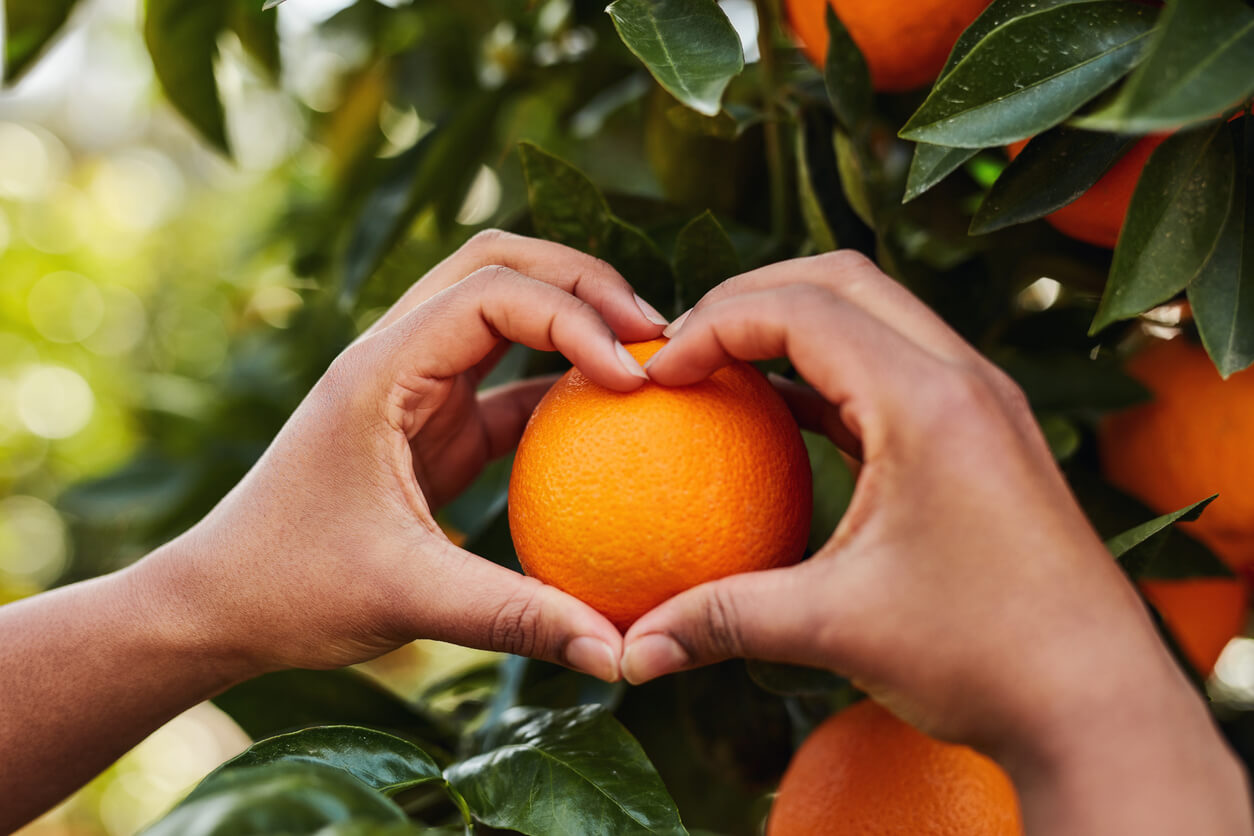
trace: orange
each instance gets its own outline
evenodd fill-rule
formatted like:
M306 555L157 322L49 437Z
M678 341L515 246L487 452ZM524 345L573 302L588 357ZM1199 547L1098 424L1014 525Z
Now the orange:
M839 712L819 726L800 747L783 777L767 825L767 836L1000 836L1021 836L1023 831L1017 796L1008 777L995 762L967 747L938 742L901 721L869 699Z
M1127 371L1150 390L1154 400L1108 417L1099 425L1098 448L1104 474L1110 483L1145 503L1157 513L1169 513L1213 494L1219 494L1196 522L1187 525L1184 531L1202 541L1235 570L1254 570L1254 457L1254 369L1232 374L1225 382L1201 346L1181 336L1172 340L1157 340L1128 360Z
M787 565L801 559L807 539L811 512L811 476L807 454L796 423L781 398L756 368L736 362L694 385L670 389L649 382L630 394L614 393L573 369L557 382L537 406L519 443L509 486L509 523L516 550L525 572L592 605L622 630L659 603L686 589L730 574ZM642 364L666 343L665 339L627 345L628 351Z
M1114 249L1140 175L1153 151L1167 138L1166 134L1149 136L1134 144L1100 179L1077 199L1046 216L1045 220L1061 232L1073 238L1099 246ZM1008 156L1013 160L1029 141L1023 140L1007 147Z
M992 0L901 0L891 3L880 0L830 0L833 8L866 59L875 91L901 92L929 84L937 78L959 36ZM825 0L785 0L787 16L804 52L815 65L824 67L828 45Z
M1188 660L1199 674L1207 676L1212 672L1221 653L1231 638L1243 632L1246 620L1247 595L1243 582L1234 578L1193 578L1189 579L1146 579L1139 583L1141 590L1158 611Z

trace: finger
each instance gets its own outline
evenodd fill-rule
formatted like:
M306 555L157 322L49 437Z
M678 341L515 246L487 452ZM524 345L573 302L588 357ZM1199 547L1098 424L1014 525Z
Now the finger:
M416 634L471 647L532 657L567 666L607 681L618 680L622 638L618 630L598 612L564 592L447 544L433 574L427 563L420 584L439 593L430 597L435 603L423 607L410 628Z
M481 394L478 399L480 412L487 435L489 458L494 459L504 455L515 448L530 417L536 406L560 376L553 375L520 381L491 389Z
M627 681L635 685L674 672L739 657L829 668L821 637L837 620L830 601L838 599L821 590L809 562L797 566L736 575L697 586L663 603L634 623L625 636L621 672Z
M482 231L434 268L404 294L401 298L370 330L381 330L398 321L419 305L484 267L498 265L507 267L564 290L586 301L596 309L619 337L630 342L656 338L667 321L635 293L627 281L608 263L572 248L551 242L516 235L498 230Z
M839 419L870 457L879 449L884 435L898 426L914 426L918 420L890 421L890 416L910 417L910 405L926 397L925 388L935 387L945 364L859 308L814 285L800 284L777 289L736 295L695 311L677 335L648 361L647 368L652 380L667 387L693 384L734 360L757 360L786 355L803 378L838 411Z
M799 426L803 429L822 434L828 438L848 457L861 458L861 443L840 420L838 411L810 386L791 381L772 373L767 378L788 406Z
M369 354L364 364L377 368L383 376L382 386L399 387L406 412L423 408L405 393L419 395L425 391L421 381L449 379L477 365L499 345L502 338L538 349L560 351L594 381L616 391L632 391L646 381L644 372L625 350L599 314L589 304L552 285L528 277L508 268L495 266L482 269L410 312L405 318L354 347L357 352Z
M710 291L694 309L728 299L737 295L775 289L798 283L815 284L828 290L844 301L858 307L912 341L943 358L953 361L974 361L979 357L975 350L925 304L863 255L853 250L842 250L773 264L729 279ZM672 337L680 329L673 327L666 331Z

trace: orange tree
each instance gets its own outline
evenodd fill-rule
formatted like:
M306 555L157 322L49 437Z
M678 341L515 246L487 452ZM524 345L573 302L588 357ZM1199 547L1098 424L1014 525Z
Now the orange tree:
M73 487L60 501L78 536L68 581L106 571L190 525L243 474L335 351L413 278L482 226L497 225L573 245L610 261L661 311L679 313L727 275L782 258L844 247L863 250L1021 383L1068 478L1115 557L1163 609L1164 635L1201 685L1217 645L1244 621L1244 595L1228 566L1184 528L1228 482L1191 470L1190 496L1141 488L1171 476L1155 471L1157 449L1138 452L1137 482L1115 491L1102 476L1096 430L1102 417L1148 399L1151 391L1123 371L1122 359L1164 332L1204 348L1211 387L1254 362L1254 128L1247 117L1254 88L1254 8L1242 0L1002 0L972 4L771 1L657 0L420 3L355 0L321 24L317 34L338 55L340 100L309 115L309 139L293 169L288 209L266 233L311 285L292 328L241 337L207 404L193 417L153 412L143 452L115 474ZM826 673L735 661L628 689L520 658L502 659L416 693L395 694L352 671L276 673L235 688L214 700L258 743L208 778L151 833L317 832L756 833L769 812L770 794L806 733L857 697L848 682ZM223 43L236 43L263 74L284 71L275 13L256 0L146 0L142 24L157 75L171 104L221 153L230 155L231 123L213 73ZM516 567L504 511L510 463L497 463L442 514L473 551ZM19 78L64 24L76 0L10 0L6 5L5 77ZM815 496L810 548L834 530L854 479L832 447L808 437ZM1174 460L1203 462L1216 438L1186 427L1204 406L1176 403L1159 433ZM1216 578L1239 589L1222 625L1184 626L1223 609L1169 590ZM514 349L487 382L560 369L559 358ZM1251 433L1224 437L1224 463L1251 458ZM1249 757L1245 714L1224 714L1232 740ZM1136 188L1099 201L1109 171ZM1248 550L1254 533L1247 517L1235 535ZM1219 497L1216 508L1241 508L1241 497ZM1011 162L1003 149L1031 138ZM1141 136L1168 135L1150 148Z

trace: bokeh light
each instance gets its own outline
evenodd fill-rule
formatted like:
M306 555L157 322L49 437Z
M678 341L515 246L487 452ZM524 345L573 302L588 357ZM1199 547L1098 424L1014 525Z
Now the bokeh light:
M49 504L35 497L16 495L0 500L0 574L7 575L7 580L27 583L39 587L45 586L55 580L65 566L68 553L68 542L64 524L58 512Z
M24 426L33 434L48 439L68 438L82 430L90 420L94 406L94 398L91 388L81 375L69 369L53 365L38 365L26 369L17 382L15 396L18 414Z

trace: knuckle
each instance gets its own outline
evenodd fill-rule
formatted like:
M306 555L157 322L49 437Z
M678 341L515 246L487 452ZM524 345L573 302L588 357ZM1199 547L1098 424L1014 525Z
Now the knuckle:
M704 634L701 639L707 650L714 658L730 658L743 654L744 644L736 601L729 591L717 586L705 600L700 624Z
M532 579L526 579L530 582L509 597L493 616L489 626L488 642L492 649L517 655L532 656L541 645L540 632L542 605L541 586Z
M474 250L492 250L514 238L513 234L497 228L488 228L478 232L467 242L467 246Z

